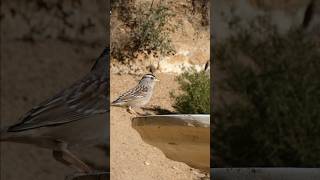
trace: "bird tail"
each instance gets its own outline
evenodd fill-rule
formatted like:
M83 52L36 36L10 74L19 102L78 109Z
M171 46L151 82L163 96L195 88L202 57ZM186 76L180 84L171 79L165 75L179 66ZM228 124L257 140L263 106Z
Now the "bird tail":
M114 106L118 106L118 104L114 101L109 105Z
M116 100L110 103L112 104L109 105L114 106L122 106L123 104L124 103L118 100L120 99L118 99Z
M11 135L10 131L9 133L8 130L9 127L5 127L1 129L0 130L0 141L6 141Z
M26 132L14 132L9 130L10 125L6 127L0 129L0 142L8 141L13 142L24 142L22 141L21 141L21 137L24 137L25 133Z

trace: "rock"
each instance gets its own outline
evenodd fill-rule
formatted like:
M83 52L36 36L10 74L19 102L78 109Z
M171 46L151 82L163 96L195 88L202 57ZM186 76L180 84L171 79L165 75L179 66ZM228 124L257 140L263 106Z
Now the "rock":
M176 166L172 166L172 169L177 170L179 170Z

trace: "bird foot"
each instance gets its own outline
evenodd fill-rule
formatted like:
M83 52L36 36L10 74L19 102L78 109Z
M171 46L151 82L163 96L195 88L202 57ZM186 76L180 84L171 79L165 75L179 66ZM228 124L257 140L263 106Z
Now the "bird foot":
M81 160L67 149L67 144L64 142L57 141L57 145L55 150L53 150L53 157L58 161L64 164L77 170L78 172L83 173L89 173L94 172L94 170Z
M141 116L141 114L133 110L132 107L128 107L127 112L130 112L128 113L132 114L136 116Z

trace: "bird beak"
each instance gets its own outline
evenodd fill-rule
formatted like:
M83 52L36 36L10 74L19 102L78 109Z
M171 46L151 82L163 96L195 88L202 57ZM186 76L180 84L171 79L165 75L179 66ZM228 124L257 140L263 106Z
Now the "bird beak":
M159 79L155 79L155 81L161 81Z

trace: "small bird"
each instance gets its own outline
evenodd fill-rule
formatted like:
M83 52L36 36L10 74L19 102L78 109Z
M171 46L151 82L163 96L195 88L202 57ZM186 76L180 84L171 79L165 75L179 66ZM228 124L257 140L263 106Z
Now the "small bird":
M101 149L101 147L109 147L109 122L107 118L109 111L109 98L108 94L109 88L109 70L108 66L109 60L109 48L105 48L103 52L97 60L89 73L83 78L64 90L37 106L33 108L21 118L19 122L0 131L0 141L30 144L44 148L52 149L54 158L64 164L72 167L76 169L81 173L89 173L95 171L72 153L70 149L86 147L95 147Z
M129 90L123 94L119 96L116 100L111 103L112 106L126 107L128 112L135 115L140 115L131 108L140 107L141 107L145 105L150 101L156 81L160 81L152 74L145 74L139 82L137 86Z

